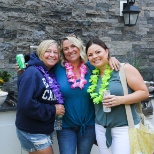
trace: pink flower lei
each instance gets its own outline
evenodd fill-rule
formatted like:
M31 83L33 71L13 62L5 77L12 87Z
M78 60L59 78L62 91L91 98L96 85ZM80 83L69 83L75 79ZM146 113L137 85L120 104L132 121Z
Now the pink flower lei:
M85 74L87 73L87 69L86 65L82 62L80 66L80 81L79 82L75 81L77 80L76 75L73 71L73 67L74 68L71 63L65 62L66 74L67 74L68 82L72 82L71 88L73 89L77 87L82 88L80 89L84 88L84 86L87 82L87 80L85 78Z

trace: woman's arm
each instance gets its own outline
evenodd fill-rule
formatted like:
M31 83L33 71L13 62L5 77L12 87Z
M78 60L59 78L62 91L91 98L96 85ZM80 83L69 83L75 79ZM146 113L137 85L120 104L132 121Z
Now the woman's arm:
M149 96L148 88L147 87L141 75L137 69L131 65L127 63L127 64L124 65L125 72L126 74L126 78L128 85L134 92L131 94L124 96L122 100L123 104L131 104L135 102L139 102L148 98Z
M146 99L149 97L149 94L147 86L145 84L143 79L141 75L137 69L128 63L124 65L124 69L125 69L127 83L128 85L134 92L130 94L124 96L120 96L110 95L104 98L103 100L103 104L108 107L119 106L117 105L124 104L132 104L137 103Z

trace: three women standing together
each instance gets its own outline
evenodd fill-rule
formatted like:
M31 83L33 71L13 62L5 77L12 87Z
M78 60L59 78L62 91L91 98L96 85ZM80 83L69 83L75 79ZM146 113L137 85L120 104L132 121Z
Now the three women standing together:
M113 120L112 113L109 119L103 112L102 106L96 104L94 109L93 99L91 99L90 95L87 91L90 85L89 81L94 66L99 69L102 76L105 69L105 66L109 64L108 50L99 44L94 46L95 42L88 44L86 50L90 63L86 62L87 58L82 41L73 35L63 38L61 42L61 53L58 51L58 45L50 40L43 41L39 46L36 53L31 54L30 59L28 63L28 67L20 77L18 83L18 102L16 123L18 136L22 146L26 150L31 154L52 154L52 147L53 125L55 114L63 115L63 129L58 131L57 130L57 135L60 153L61 154L75 154L76 148L78 154L90 154L91 149L95 140L95 109L96 111L96 134L99 147L101 154L105 153L100 149L106 145L104 134L102 134L102 130L97 134L98 130L97 123L101 128L105 127L103 131L108 127L126 126L127 122L125 119L125 113L123 110L122 104L126 103L131 104L138 100L145 99L148 94L143 84L137 88L132 87L132 83L129 85L132 91L138 91L132 95L133 99L128 98L124 99L122 92L118 93L115 93L117 87L113 83L112 86L111 97L104 102L104 105L108 105L110 107L117 106L114 113L122 110L122 121L120 126L119 119L116 123L116 119ZM110 74L111 78L107 82L113 81L118 80L118 72L115 71ZM138 117L134 107L132 108L136 119ZM139 74L133 71L133 73L137 74L141 84L142 80ZM114 59L111 64L117 64L118 62ZM61 57L60 62L58 62L58 57L60 53ZM136 99L137 96L141 96L142 93L142 97L140 99ZM137 119L135 124L139 124L139 119ZM98 84L102 82L98 77ZM103 136L103 144L101 139L101 133ZM99 88L95 84L97 92ZM111 98L114 103L110 104Z

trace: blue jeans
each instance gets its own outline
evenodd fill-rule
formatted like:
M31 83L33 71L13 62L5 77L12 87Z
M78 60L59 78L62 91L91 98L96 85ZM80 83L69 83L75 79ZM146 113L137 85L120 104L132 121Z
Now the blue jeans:
M80 127L67 128L63 128L62 130L57 131L57 135L58 141L59 146L60 154L75 154L76 152L76 147L77 149L77 154L90 154L93 144L95 140L95 126L87 126L85 130L85 133L81 135L80 128Z
M23 150L24 149L25 151L32 152L39 150L42 150L48 148L50 146L52 146L53 142L53 137L54 133L53 132L50 134L34 134L28 133L17 128L16 127L17 136L21 144Z

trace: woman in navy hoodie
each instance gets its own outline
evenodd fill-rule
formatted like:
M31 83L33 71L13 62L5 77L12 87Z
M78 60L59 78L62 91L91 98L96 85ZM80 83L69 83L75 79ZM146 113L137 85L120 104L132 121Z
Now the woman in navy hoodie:
M53 40L46 40L41 42L37 50L36 54L31 54L30 60L28 64L28 68L23 72L19 79L17 84L18 86L18 102L16 118L17 135L20 141L22 148L27 151L31 154L53 154L52 143L53 145L53 136L55 116L56 114L60 115L64 115L65 110L63 105L63 99L61 94L57 83L52 73L52 67L58 62L59 58L59 51L57 42Z

